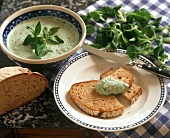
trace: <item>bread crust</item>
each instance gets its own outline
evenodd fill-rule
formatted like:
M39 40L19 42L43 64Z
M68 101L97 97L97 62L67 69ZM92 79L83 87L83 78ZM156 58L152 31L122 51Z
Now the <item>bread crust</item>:
M0 111L0 115L1 115L18 107L40 96L45 90L48 86L48 82L46 77L41 74L37 72L32 72L29 69L16 66L14 67L9 67L1 68L0 71L0 104L1 106Z
M69 90L70 97L77 106L84 111L89 114L93 116L102 117L100 118L105 118L117 116L123 114L124 110L124 108L119 102L114 95L105 96L103 95L98 94L100 93L95 92L94 88L95 84L100 80L89 80L91 81L86 81L73 84L71 87L70 92Z
M110 68L110 69L100 75L100 79L102 79L107 76L109 76L113 74L114 71L115 73L115 69L114 68Z
M6 79L14 76L17 75L24 73L32 73L31 70L30 70L27 68L25 68L17 66L14 66L10 67L4 67L0 69L0 82Z

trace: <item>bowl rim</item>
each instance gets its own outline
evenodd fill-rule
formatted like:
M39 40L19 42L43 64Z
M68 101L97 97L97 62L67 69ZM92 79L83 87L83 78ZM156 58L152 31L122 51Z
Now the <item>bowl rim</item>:
M11 58L20 62L31 64L45 64L49 63L56 62L65 58L66 58L74 53L80 48L84 41L86 36L86 26L84 22L80 16L75 12L67 8L55 5L38 5L36 6L32 6L25 8L22 9L17 11L5 19L3 23L1 24L0 29L0 46L4 53ZM80 23L82 30L82 32L81 37L78 43L74 48L63 54L52 58L44 59L29 59L23 58L12 53L7 49L3 42L3 34L4 30L8 24L9 23L14 19L19 16L25 13L33 11L42 10L46 10L44 9L49 10L56 10L64 12L69 14L73 17Z

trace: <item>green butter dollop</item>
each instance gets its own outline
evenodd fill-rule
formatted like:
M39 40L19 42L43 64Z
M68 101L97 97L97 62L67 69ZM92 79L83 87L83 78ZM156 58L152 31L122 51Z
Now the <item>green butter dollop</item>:
M129 85L121 81L115 79L112 77L109 76L105 77L101 80L95 85L95 91L101 94L101 95L105 95L118 94L122 93L127 91L129 87Z

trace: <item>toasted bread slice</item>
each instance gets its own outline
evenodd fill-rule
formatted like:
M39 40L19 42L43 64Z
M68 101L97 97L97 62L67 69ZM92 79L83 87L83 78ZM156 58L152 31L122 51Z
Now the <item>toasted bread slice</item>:
M112 75L115 71L115 69L114 68L110 68L110 69L100 75L100 79L103 79L104 77Z
M93 116L104 118L112 117L117 116L123 114L124 110L124 108L119 102L114 95L105 96L98 94L100 93L95 92L94 87L99 80L89 80L91 81L86 81L73 84L69 92L71 98L78 107L87 113Z
M109 76L113 77L113 78L121 81L129 85L130 87L131 85L134 81L134 78L132 73L127 69L123 67L121 67L117 70L113 70L115 69L111 68L107 71L100 75L100 79L102 79L104 77Z
M131 103L129 104L134 104L134 102L138 99L139 95L143 94L142 93L142 88L141 87L136 85L136 84L133 83L130 87L128 91L121 94L123 96Z
M119 80L124 82L128 84L130 85L128 86L130 86L128 91L121 94L123 96L131 103L129 104L133 104L138 98L140 94L141 96L142 92L142 88L133 83L134 82L134 78L131 72L127 69L123 67L120 67L119 69L115 71L113 68L111 68L107 71L102 74L101 73L100 79L102 79L104 77L108 76L108 75L113 77L115 79L119 79Z

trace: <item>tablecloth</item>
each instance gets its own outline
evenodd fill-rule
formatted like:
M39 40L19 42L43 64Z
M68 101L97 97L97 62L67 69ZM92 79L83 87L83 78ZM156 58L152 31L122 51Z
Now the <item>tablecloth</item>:
M159 138L166 137L166 138L170 137L170 80L166 80L167 88L167 96L164 104L160 111L149 121L143 125L138 127L137 128L125 131L109 132L99 132L105 137L109 137L107 138L116 137L123 138L128 137L132 137L139 138L137 137L147 138L152 137ZM162 20L161 25L167 25L170 21L170 1L162 0L155 0L151 1L145 0L113 0L100 0L86 8L78 13L85 14L90 11L95 10L102 7L103 6L113 6L113 7L117 5L122 4L122 10L127 12L131 11L135 9L143 8L147 9L150 13L157 17L161 17L162 15ZM168 54L169 57L170 55L170 46L168 45L164 45L165 50Z
M136 138L140 137L145 138L153 137L156 138L160 138L164 137L166 138L170 138L170 86L170 80L166 80L167 88L167 96L164 104L160 111L149 121L143 125L138 127L137 128L125 131L107 132L100 132L104 137L109 138L113 138L117 137L121 138L130 137ZM137 0L108 0L100 0L95 3L80 11L79 13L85 14L90 11L97 9L103 6L113 6L113 7L117 5L122 4L122 6L124 11L131 11L135 9L141 8L145 8L151 12L151 13L157 17L158 17L162 16L162 20L161 25L165 25L169 23L170 23L170 1L163 0L159 0L149 1L145 0L141 1ZM67 61L68 60L64 60L59 62L46 65L45 69L42 70L42 73L48 78L49 82L49 87L52 91L53 84L56 76L59 70ZM71 58L72 59L73 58L84 51L84 50L80 48ZM170 49L169 45L165 45L164 47L166 52L170 55ZM21 65L17 63L16 61L16 64Z

